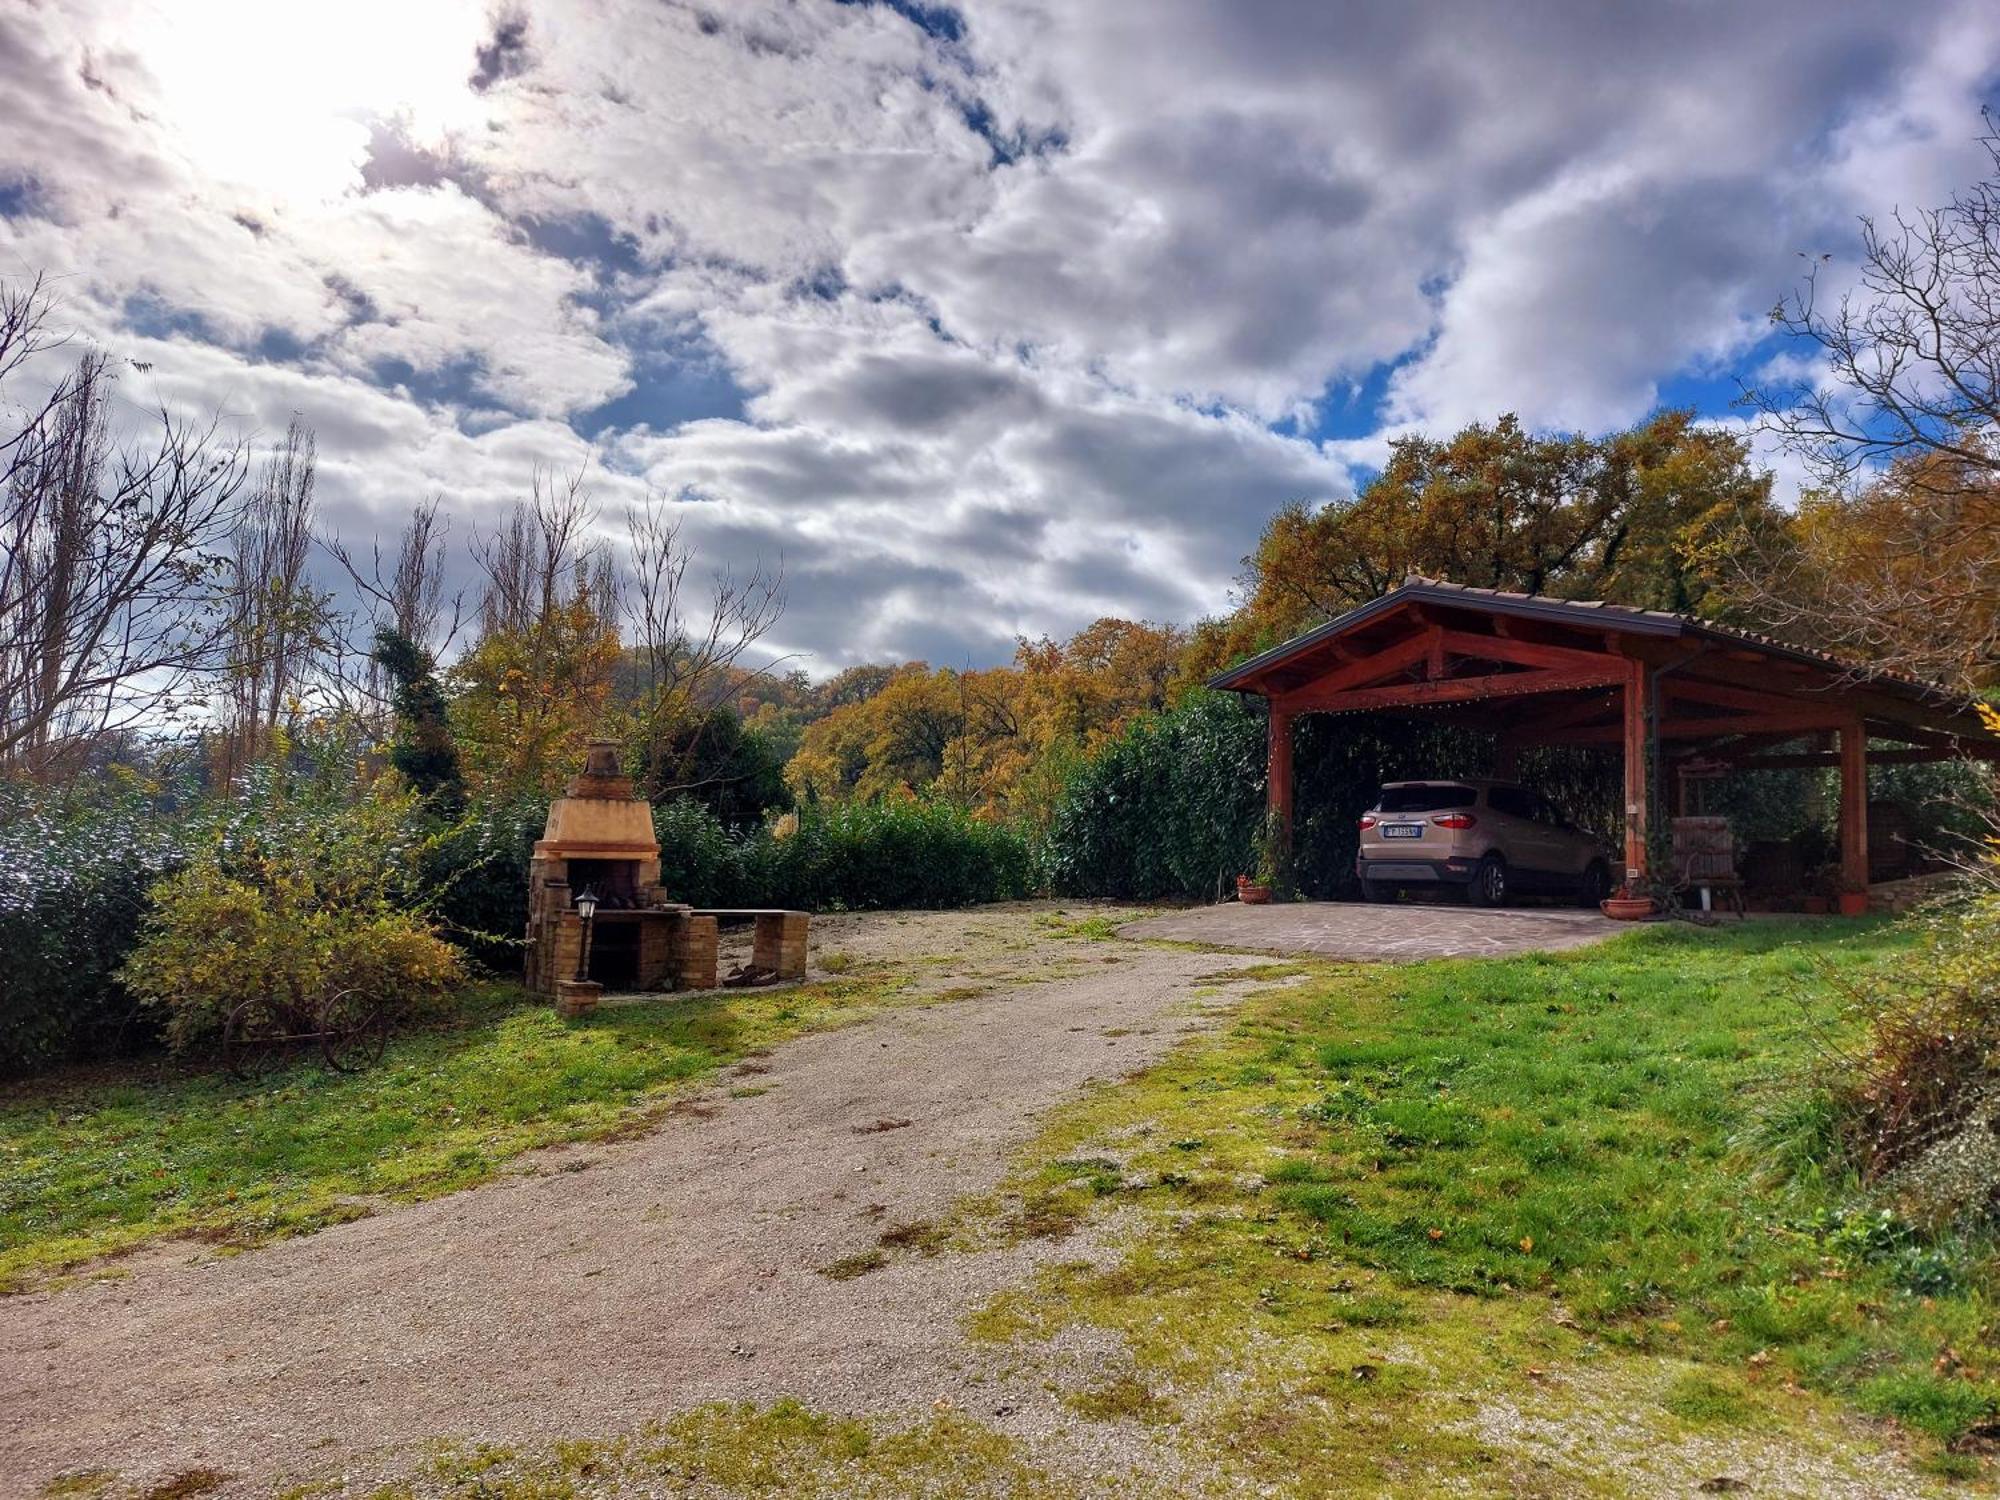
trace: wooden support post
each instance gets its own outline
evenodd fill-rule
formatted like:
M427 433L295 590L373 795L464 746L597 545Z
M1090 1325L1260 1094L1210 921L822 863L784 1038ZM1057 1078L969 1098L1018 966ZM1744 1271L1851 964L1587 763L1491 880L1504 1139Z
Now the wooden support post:
M1841 874L1840 910L1843 915L1858 916L1866 913L1868 897L1868 838L1867 815L1868 794L1866 728L1858 719L1840 730L1841 789L1839 814L1840 822Z
M1268 721L1267 801L1269 810L1286 831L1290 830L1292 814L1292 713L1273 703L1270 707Z
M1625 826L1625 884L1636 889L1648 876L1648 701L1651 684L1649 670L1644 661L1632 660L1626 663L1627 671L1623 694L1623 731Z

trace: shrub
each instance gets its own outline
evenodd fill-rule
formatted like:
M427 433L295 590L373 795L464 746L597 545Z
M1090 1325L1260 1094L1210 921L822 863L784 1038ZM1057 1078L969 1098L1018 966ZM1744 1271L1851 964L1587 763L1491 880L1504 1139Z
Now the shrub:
M1933 1228L1956 1222L2000 1221L2000 1011L2000 857L1993 857L1957 902L1931 913L1926 943L1905 962L1868 980L1854 994L1854 1007L1866 1020L1864 1039L1858 1047L1833 1046L1827 1087L1838 1141L1849 1164Z
M1025 896L1034 888L1032 855L1026 840L1014 829L982 820L950 804L916 800L807 809L797 815L795 828L782 835L767 827L732 836L709 809L689 799L677 799L655 810L656 833L661 845L662 883L674 898L701 906L783 905L820 910L961 906Z
M513 972L520 966L527 912L527 889L533 845L546 827L547 802L539 798L481 802L456 821L428 836L419 855L419 881L428 910L442 934L477 961L499 972Z
M713 811L690 797L678 797L654 809L655 833L661 848L661 883L672 899L700 906L743 905L747 896L743 875L743 839L732 838Z
M981 819L950 803L906 800L877 805L850 805L802 818L796 836L762 841L785 889L816 896L816 905L854 909L897 907L957 907L1025 896L1033 890L1033 861L1026 840L1012 828Z
M1139 718L1075 769L1051 816L1043 857L1051 886L1064 894L1150 899L1169 895L1217 900L1228 882L1253 866L1252 840L1259 827L1264 803L1265 730L1263 718L1230 695L1197 691L1172 710Z
M410 837L414 806L409 798L378 796L331 808L309 798L295 804L281 795L238 803L216 837L192 855L186 868L156 885L141 939L118 976L128 990L164 1014L167 1041L177 1050L217 1033L235 1006L258 998L307 1007L339 988L359 988L395 1017L406 1017L443 993L462 974L458 954L432 931L423 914L406 907L420 846Z
M148 786L127 775L112 775L78 788L73 795L51 797L23 787L0 786L0 1004L0 1074L14 1074L146 1044L154 1029L116 977L137 936L149 885L180 860L181 833L173 818L153 810Z

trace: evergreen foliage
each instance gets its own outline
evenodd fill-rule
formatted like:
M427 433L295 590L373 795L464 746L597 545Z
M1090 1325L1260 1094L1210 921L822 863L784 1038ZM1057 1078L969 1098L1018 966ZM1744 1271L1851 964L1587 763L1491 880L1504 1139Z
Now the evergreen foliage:
M377 631L373 657L393 683L392 703L396 721L396 737L390 753L391 763L436 815L448 818L458 817L466 807L466 790L459 753L451 729L448 702L429 653L398 631L385 627Z
M947 802L911 800L805 809L785 832L764 826L746 833L727 830L711 809L687 797L660 806L654 822L661 846L662 882L672 897L697 905L782 906L821 911L891 908L948 908L1024 897L1034 890L1034 860L1028 841L1015 829L978 818Z
M108 1055L153 1041L157 1030L115 978L148 907L147 889L182 859L181 830L153 810L146 788L130 776L112 775L54 798L21 786L0 785L0 990L0 1075L25 1073L83 1057Z
M784 776L784 762L765 735L749 729L734 709L722 707L692 717L668 732L657 746L641 743L633 760L635 781L649 800L660 804L685 795L709 808L724 826L737 831L756 827L771 813L791 810L795 800Z

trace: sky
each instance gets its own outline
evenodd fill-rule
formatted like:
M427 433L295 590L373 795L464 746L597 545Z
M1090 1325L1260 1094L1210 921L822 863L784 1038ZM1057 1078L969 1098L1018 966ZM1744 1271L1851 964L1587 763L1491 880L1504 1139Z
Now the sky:
M396 532L414 501L440 492L461 541L526 492L535 467L588 468L610 534L627 504L670 506L708 571L783 565L789 607L767 645L819 676L864 659L991 665L1022 635L1067 635L1103 615L1185 621L1228 609L1244 557L1276 507L1348 496L1397 437L1515 413L1532 427L1608 431L1672 402L1739 425L1738 384L1792 355L1771 340L1768 311L1822 252L1835 285L1851 274L1857 217L1941 202L1981 170L1980 110L2000 81L2000 6L1947 0L1481 4L1302 0L708 0L176 0L0 0L0 277L52 276L67 327L117 353L125 407L219 414L227 429L268 443L296 413L318 432L322 517L351 542Z

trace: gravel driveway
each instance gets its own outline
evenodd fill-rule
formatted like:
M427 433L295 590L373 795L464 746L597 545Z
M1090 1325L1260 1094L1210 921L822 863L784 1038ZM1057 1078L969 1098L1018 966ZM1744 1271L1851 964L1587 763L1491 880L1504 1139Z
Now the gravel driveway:
M644 1139L543 1154L524 1175L229 1258L191 1258L185 1246L140 1260L131 1277L0 1301L0 1495L32 1495L58 1473L102 1466L137 1487L198 1467L230 1475L227 1493L264 1493L276 1479L345 1474L355 1482L399 1473L419 1440L442 1436L497 1440L613 1432L650 1416L712 1401L790 1397L829 1412L926 1413L943 1397L1000 1430L1060 1445L1063 1413L1038 1382L985 1369L959 1333L961 1316L1030 1271L1046 1245L927 1259L900 1253L883 1269L843 1281L819 1273L835 1260L874 1248L884 1228L939 1218L960 1195L993 1188L1039 1112L1095 1079L1112 1078L1157 1055L1215 1011L1213 954L1057 937L1020 907L967 914L834 919L816 924L818 949L868 957L950 956L921 965L935 989L996 985L989 994L889 1012L841 1031L805 1037L735 1071ZM1082 1453L1083 1468L1114 1469L1143 1455Z

